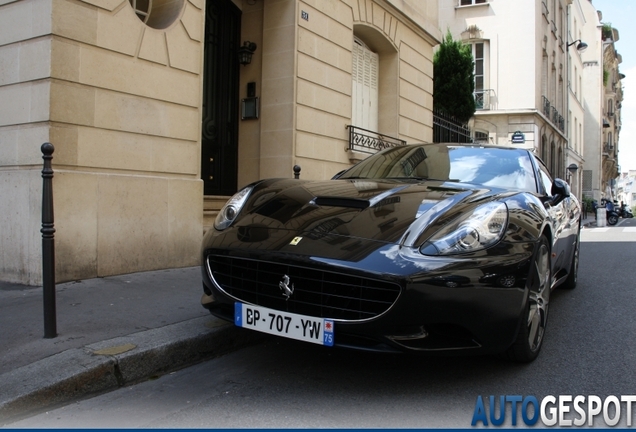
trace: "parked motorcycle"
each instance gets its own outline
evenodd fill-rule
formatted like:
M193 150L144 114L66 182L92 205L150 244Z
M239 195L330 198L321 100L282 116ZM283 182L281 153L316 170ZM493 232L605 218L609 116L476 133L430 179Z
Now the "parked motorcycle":
M601 202L601 206L606 208L606 219L608 225L613 226L617 224L619 219L619 215L614 206L612 202L608 200L602 199ZM595 212L598 205L595 199L592 204Z
M605 204L606 210L607 223L612 226L617 224L617 223L619 219L619 214L617 210L618 206L613 202L610 200L606 200Z
M627 207L623 208L620 216L624 218L632 218L634 217L632 211L630 207Z

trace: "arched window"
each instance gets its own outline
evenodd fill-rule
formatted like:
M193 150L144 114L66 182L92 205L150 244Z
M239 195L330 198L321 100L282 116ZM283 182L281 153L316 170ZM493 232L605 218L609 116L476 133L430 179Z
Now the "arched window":
M543 135L541 139L541 143L540 156L545 165L548 163L548 150L547 139L546 135Z
M550 171L553 176L555 175L556 171L556 146L554 141L551 141L550 148Z

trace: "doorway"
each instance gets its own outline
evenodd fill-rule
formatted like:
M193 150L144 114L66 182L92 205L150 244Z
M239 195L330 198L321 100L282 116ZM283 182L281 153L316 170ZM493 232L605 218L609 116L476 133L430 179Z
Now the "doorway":
M204 194L228 196L234 194L237 188L238 152L238 124L239 66L237 55L240 44L241 11L229 0L207 0L206 9L202 111L202 148L201 173L204 184Z

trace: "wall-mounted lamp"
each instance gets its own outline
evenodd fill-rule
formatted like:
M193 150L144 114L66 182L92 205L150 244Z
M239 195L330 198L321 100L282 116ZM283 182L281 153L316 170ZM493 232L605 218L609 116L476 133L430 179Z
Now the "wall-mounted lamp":
M574 162L567 167L567 169L570 174L570 178L575 175L578 169L578 164L577 166Z
M587 50L588 45L584 42L579 39L567 44L568 50L569 48L569 47L577 43L578 41L578 43L576 46L577 51L581 52L585 51L586 48Z
M243 65L247 65L251 63L252 56L257 47L256 43L251 42L249 41L245 41L238 51L238 55L239 63Z

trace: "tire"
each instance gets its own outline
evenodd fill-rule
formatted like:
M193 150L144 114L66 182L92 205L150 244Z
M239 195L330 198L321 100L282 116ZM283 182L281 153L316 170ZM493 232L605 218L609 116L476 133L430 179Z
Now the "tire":
M616 225L618 221L618 217L615 215L609 215L607 218L607 223L612 226Z
M567 289L574 289L577 285L579 260L580 244L580 227L577 235L576 242L574 247L574 251L570 268L568 276L566 280L562 286Z
M551 283L550 246L547 238L542 236L537 247L527 282L528 294L525 311L522 316L516 340L506 352L506 357L510 360L521 363L527 363L536 359L541 349L547 324Z

